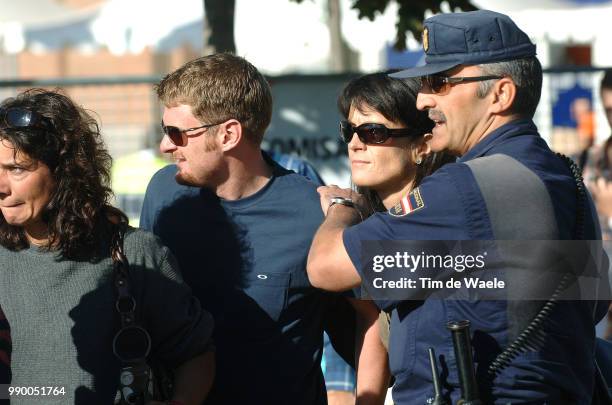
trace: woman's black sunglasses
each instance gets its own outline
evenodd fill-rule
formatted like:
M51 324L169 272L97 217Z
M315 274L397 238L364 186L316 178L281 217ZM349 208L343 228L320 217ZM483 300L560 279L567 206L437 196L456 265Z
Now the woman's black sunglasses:
M24 108L15 107L13 108L0 108L0 126L3 128L30 128L51 129L52 127L49 119L38 113Z
M222 124L223 122L212 124L208 124L197 127L190 128L186 129L181 129L175 126L165 126L162 120L161 126L163 131L169 138L172 143L177 146L184 146L187 144L188 132L200 129L205 129ZM192 135L195 136L200 135L201 133Z
M356 127L351 125L348 121L342 120L340 123L340 131L341 139L346 143L350 143L355 132L362 143L367 144L381 144L387 141L391 137L397 137L420 136L424 132L413 128L390 129L382 124L372 123L365 123Z

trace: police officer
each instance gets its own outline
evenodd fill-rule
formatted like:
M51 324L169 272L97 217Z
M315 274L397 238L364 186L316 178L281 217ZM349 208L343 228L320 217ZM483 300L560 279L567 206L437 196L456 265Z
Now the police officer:
M375 274L360 263L365 240L546 240L575 239L579 227L582 239L599 239L600 234L590 197L581 190L568 162L551 152L532 121L541 94L542 72L534 45L508 16L482 9L476 12L444 14L431 17L424 22L423 47L426 54L425 65L393 74L395 78L421 77L422 83L416 106L428 112L435 125L430 146L433 151L445 150L457 156L457 162L445 166L427 178L396 207L360 222L360 197L350 191L332 187L320 188L321 204L326 217L313 240L307 268L310 280L316 287L336 291L362 286L373 295L372 280ZM508 347L530 323L522 314L537 314L532 302L427 299L421 302L386 299L374 299L380 309L391 313L389 361L394 380L393 397L396 404L425 404L433 395L432 376L427 349L433 347L442 364L443 395L455 402L459 397L457 369L451 337L446 328L447 321L465 319L471 322L475 367L484 403L590 403L594 378L593 352L595 323L604 315L605 306L581 301L560 301L546 314L547 322L542 327L543 344L520 350L493 374L487 371L494 359Z

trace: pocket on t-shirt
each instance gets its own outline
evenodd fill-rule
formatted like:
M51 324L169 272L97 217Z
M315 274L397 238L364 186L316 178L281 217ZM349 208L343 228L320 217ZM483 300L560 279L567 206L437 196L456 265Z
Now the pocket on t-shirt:
M250 321L259 321L260 326L264 326L267 321L277 322L286 306L291 277L290 273L255 273L246 275L243 279L243 286L239 294L243 295L243 301L245 313L243 315L251 318Z

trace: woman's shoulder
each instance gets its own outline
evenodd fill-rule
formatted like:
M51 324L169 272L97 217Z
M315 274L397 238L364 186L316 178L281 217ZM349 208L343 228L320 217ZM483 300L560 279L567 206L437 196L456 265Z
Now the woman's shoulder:
M159 238L150 232L132 227L128 227L124 240L124 251L132 270L139 269L156 272L160 272L170 279L180 280L180 275L178 272L178 266L174 257L168 248L162 244Z
M125 243L140 243L150 245L161 245L159 238L149 231L144 230L139 228L135 228L131 226L127 226L125 234Z
M141 261L144 260L148 262L151 260L157 262L164 259L168 256L169 252L168 248L163 245L160 239L151 232L131 227L128 226L124 238L124 250L126 255L129 259Z

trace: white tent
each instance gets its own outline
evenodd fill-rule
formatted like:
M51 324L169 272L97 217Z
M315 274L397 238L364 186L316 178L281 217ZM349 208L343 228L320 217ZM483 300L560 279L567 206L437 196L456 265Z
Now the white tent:
M66 27L74 28L83 22L89 20L97 11L99 7L94 6L83 9L71 9L51 0L0 0L0 46L0 50L12 54L20 52L30 43L35 42L28 38L28 33L40 30L53 30L59 34L67 32ZM63 37L60 42L72 42L80 37L79 31L67 30L71 32Z
M52 0L0 0L0 49L8 53L16 53L27 47L36 50L52 50L67 45L95 49L103 45L116 54L140 52L146 45L162 51L184 43L190 43L195 50L202 48L203 13L202 0L175 0L171 2L155 0L109 0L88 8L76 10L64 6ZM325 0L315 0L298 3L287 0L273 0L259 1L237 0L235 34L238 53L248 58L265 72L271 74L298 72L327 72L330 49ZM597 5L583 6L569 0L516 0L511 2L504 0L474 0L478 6L507 13L538 43L544 64L547 65L546 44L556 42L592 43L594 64L612 65L612 52L608 51L612 30L609 18L612 14L612 2ZM369 71L385 68L381 54L386 45L394 39L397 6L394 2L375 21L359 20L350 0L342 0L342 32L349 45L359 53L361 70ZM414 49L420 46L411 38L409 46Z

